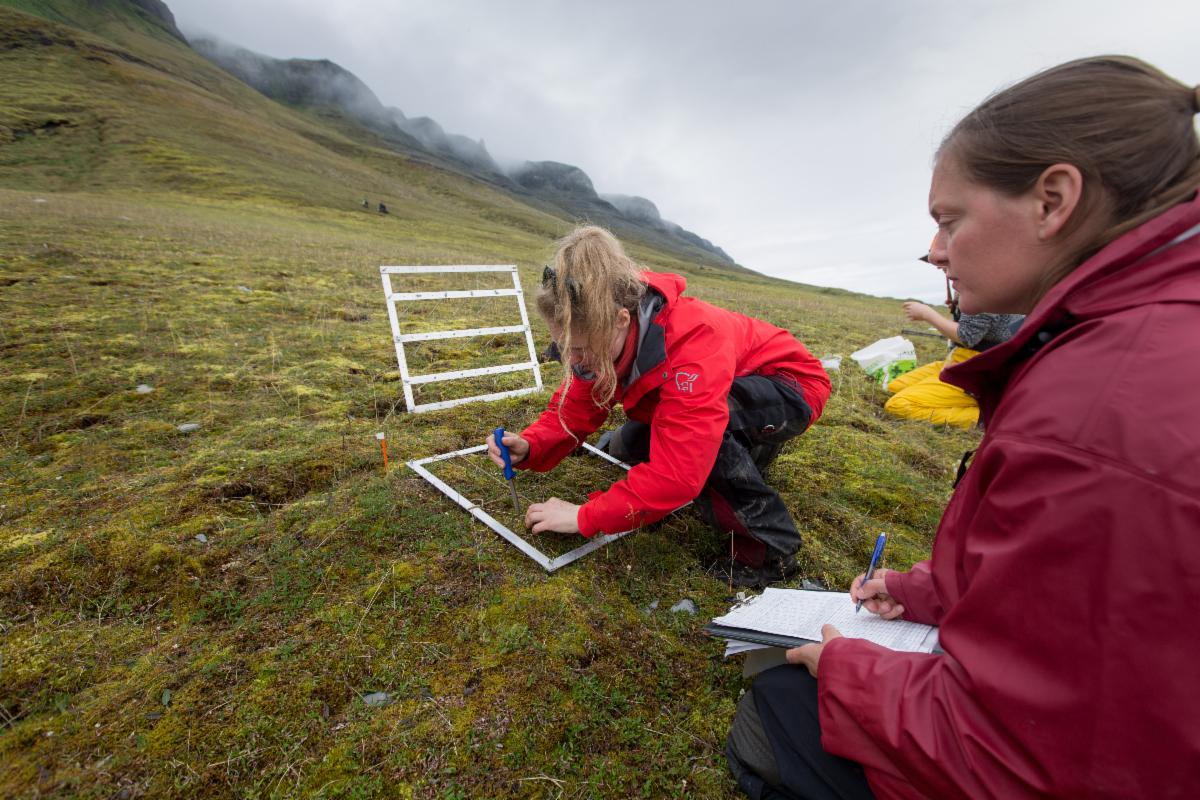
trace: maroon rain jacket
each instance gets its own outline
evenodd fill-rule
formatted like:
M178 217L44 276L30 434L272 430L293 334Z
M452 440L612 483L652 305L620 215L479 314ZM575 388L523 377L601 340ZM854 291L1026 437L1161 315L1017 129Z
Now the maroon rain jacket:
M835 639L824 648L819 667L821 742L829 752L860 762L878 797L993 798L1200 798L1200 197L1194 197L1114 241L1054 287L1011 340L942 373L942 379L977 395L988 431L939 524L931 559L886 579L910 620L939 625L942 655L897 653L858 639Z

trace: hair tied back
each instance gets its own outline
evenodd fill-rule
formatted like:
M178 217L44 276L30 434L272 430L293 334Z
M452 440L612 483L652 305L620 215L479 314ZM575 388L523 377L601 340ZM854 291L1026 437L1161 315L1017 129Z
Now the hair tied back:
M549 265L545 265L543 270L542 279L542 285L548 288L551 292L556 293L558 290L558 276L555 268ZM568 277L566 284L570 302L573 306L579 303L579 289L578 285L574 279Z

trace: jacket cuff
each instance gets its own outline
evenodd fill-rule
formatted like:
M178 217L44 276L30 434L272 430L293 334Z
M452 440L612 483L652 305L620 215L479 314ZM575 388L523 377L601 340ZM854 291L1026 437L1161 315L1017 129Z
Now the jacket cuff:
M589 538L602 531L601 530L596 519L595 506L593 502L589 500L580 507L577 517L577 521L580 532L585 538Z
M546 457L551 449L539 434L527 429L520 434L529 443L530 447L528 454L522 461L513 467L519 470L528 470L536 472L546 472L555 466L558 462L550 462Z
M890 570L885 576L885 586L887 590L905 610L902 619L937 626L940 622L939 604L933 592L928 562L917 563L909 572Z

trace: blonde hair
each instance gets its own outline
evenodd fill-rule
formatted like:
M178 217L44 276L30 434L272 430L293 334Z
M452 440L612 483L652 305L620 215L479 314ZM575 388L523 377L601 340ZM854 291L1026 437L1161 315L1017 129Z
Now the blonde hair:
M547 323L561 330L558 347L563 356L565 371L563 399L573 377L567 354L573 346L581 346L586 354L585 359L596 375L591 397L598 406L606 406L615 394L617 378L610 351L611 339L617 327L620 309L627 309L636 320L638 307L645 290L641 267L626 255L621 244L609 231L597 226L580 226L558 242L553 267L547 269L541 286L536 295L536 308ZM578 345L572 341L576 336L582 340Z

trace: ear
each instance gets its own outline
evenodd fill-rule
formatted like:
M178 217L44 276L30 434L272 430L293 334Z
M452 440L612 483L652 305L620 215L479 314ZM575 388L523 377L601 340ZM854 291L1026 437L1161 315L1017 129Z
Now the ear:
M631 315L628 309L624 308L619 309L617 319L618 325L623 327L629 325L631 321Z
M1038 238L1043 242L1051 240L1063 230L1077 209L1082 198L1083 186L1083 177L1081 171L1073 164L1059 163L1046 168L1040 176L1033 189L1033 194L1036 204L1035 212Z

